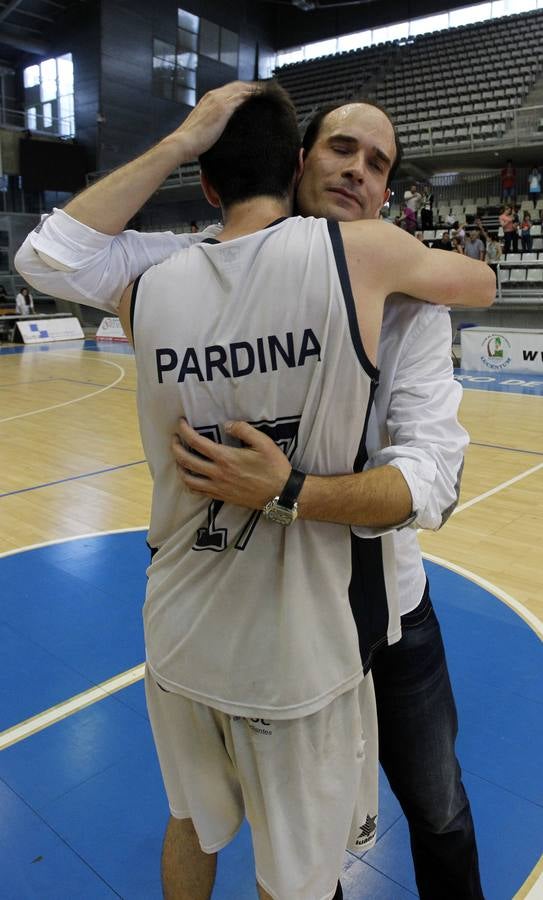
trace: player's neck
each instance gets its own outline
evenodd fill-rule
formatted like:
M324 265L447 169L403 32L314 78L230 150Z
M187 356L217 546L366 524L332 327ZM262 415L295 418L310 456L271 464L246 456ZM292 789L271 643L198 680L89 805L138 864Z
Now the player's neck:
M221 234L221 240L229 240L261 230L277 219L291 215L292 211L290 200L281 200L277 198L264 196L266 197L256 197L246 201L232 205L225 211L224 220L224 228Z

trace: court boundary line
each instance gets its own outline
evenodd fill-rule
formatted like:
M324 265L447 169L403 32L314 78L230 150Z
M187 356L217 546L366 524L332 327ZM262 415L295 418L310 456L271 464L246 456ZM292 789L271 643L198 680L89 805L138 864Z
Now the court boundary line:
M453 516L488 498L536 472L543 468L543 461L535 466L506 481L499 484L485 492L461 504L454 509L452 514Z
M543 854L540 859L524 883L519 890L514 896L513 900L542 900L543 896Z
M88 707L141 680L144 676L145 664L141 663L103 682L49 708L23 721L0 732L0 751L5 749Z
M422 557L430 562L448 569L474 583L479 586L514 610L536 634L543 642L543 622L539 619L537 615L527 608L521 601L517 600L505 591L483 577L472 571L464 567L438 556L426 552L422 552Z
M510 452L524 453L530 455L543 456L543 451L538 451L520 448L510 447L499 445L483 443L482 442L470 441L469 446L480 447L487 449L497 449Z
M29 487L18 489L0 494L0 499L10 496L42 489L64 483L108 473L119 470L140 465L146 463L146 459L131 462L94 471L68 477L47 483L40 484Z
M97 362L117 368L121 373L116 380L105 386L88 394L57 404L18 414L0 419L0 425L5 423L39 414L68 406L99 395L104 392L116 386L125 377L126 373L125 369L117 363L106 359L102 359L98 357L90 357L89 361L94 359ZM55 359L61 358L70 359L70 356L58 354Z
M136 526L126 528L112 529L104 531L92 532L55 539L49 541L41 542L23 547L0 552L0 560L4 557L39 549L54 545L67 543L78 540L82 540L97 537L105 537L116 534L131 533L148 530L149 524Z

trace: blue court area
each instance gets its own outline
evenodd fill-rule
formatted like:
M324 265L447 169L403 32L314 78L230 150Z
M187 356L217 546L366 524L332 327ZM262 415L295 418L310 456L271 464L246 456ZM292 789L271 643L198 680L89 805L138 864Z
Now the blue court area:
M0 756L0 863L3 900L31 900L51 898L160 900L159 855L167 808L146 714L142 682L137 682L4 749ZM483 881L487 900L510 900L538 861L543 831L543 650L539 638L517 614L479 586L435 564L428 564L434 602L441 620L460 717L459 753L478 831ZM0 622L3 665L0 689L0 729L5 730L143 662L141 614L148 554L143 531L77 539L0 558L3 599ZM343 879L346 900L403 900L416 895L406 826L397 803L383 782L377 847L359 857L347 854ZM233 843L221 853L214 900L256 900L249 829L245 825Z

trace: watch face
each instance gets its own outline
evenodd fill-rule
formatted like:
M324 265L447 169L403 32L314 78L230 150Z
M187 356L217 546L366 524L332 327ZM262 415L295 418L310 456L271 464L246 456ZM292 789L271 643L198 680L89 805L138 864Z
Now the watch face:
M285 526L289 525L297 518L297 505L296 503L292 509L278 505L276 501L272 501L265 506L264 513L268 519L278 524Z

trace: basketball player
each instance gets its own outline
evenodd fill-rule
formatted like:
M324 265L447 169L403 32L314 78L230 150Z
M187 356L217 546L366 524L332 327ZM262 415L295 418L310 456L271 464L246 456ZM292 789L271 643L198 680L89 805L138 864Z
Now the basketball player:
M408 500L407 504L402 509L400 503L400 510L394 514L394 512L389 512L390 517L397 522L401 522L407 518L411 510L412 502L412 497L408 490L407 495ZM348 196L348 191L346 188L342 193L341 191L337 192L342 199L338 200L339 204L345 206L350 206L354 205L353 198ZM404 262L404 253L411 249L411 242L406 247L405 251L402 251L402 258L400 266L400 270L403 267L405 271L403 273L403 277L407 279L407 282L409 282L409 266L407 262ZM42 244L41 251L42 255L47 256L47 248L54 251L53 256L58 258L59 254L58 251L59 247L53 243L54 244L46 244L44 241L45 245L45 250ZM389 290L391 286L387 281L386 272L381 273L382 289L386 289L388 283ZM481 295L481 303L484 294L487 300L491 299L487 284L484 289L484 291L480 285ZM389 155L385 154L390 161L393 156L394 152L394 147L392 143L392 148L389 147ZM401 473L396 472L399 476L400 480L395 482L398 487L404 479ZM167 372L169 364L173 361L173 357L166 357L168 364L164 367ZM392 496L396 497L398 494L402 496L401 491L392 491ZM367 245L368 243L367 231L364 235L364 244ZM422 267L426 269L426 261L421 260L419 264L420 266L422 263ZM394 473L394 467L388 466L386 467ZM90 240L90 236L92 233L89 228L89 233L86 238ZM375 259L381 258L378 253L376 257L374 252L373 257ZM386 229L386 226L381 226L381 233L384 227L388 235L388 229ZM432 288L435 289L437 288L434 282L432 284ZM379 243L383 241L382 234L379 239ZM95 265L101 261L93 260ZM405 490L405 483L404 485L404 492L403 497L406 497ZM89 220L88 224L92 226L93 222ZM128 174L126 172L120 177L124 177ZM60 260L58 260L62 266L65 264ZM112 231L115 231L115 226L112 226ZM399 287L400 283L396 282L396 286ZM293 894L289 893L288 896L296 896ZM371 248L371 239L368 244ZM423 247L421 252L426 252ZM364 248L368 251L368 245ZM125 191L127 183L125 180ZM391 524L389 523L383 522L382 524ZM89 217L92 219L92 212ZM405 240L405 236L403 236L402 240ZM454 287L454 285L449 285L449 287ZM407 284L404 280L403 285ZM376 251L377 251L377 248L372 248ZM434 279L436 274L434 270ZM75 202L73 203L77 203L77 197ZM71 212L76 210L68 210ZM473 288L477 291L477 287ZM427 284L427 289L430 289ZM171 156L170 158L170 165L171 163ZM459 285L456 286L460 289ZM362 235L358 235L359 238ZM69 276L70 279L73 276ZM381 524L380 522L375 524ZM45 239L46 235L43 236ZM89 194L91 192L86 192ZM411 291L414 293L416 291ZM409 241L409 238L406 239ZM145 169L145 163L144 166ZM91 204L92 207L92 201ZM103 206L102 209L103 212ZM25 271L26 274L26 268ZM410 286L413 287L413 285Z
M422 900L479 900L483 897L472 816L455 753L457 717L439 625L431 601L415 529L404 527L374 539L375 530L364 527L355 531L369 539L357 543L363 578L357 589L355 613L365 666L371 662L377 700L380 760L408 821L418 890ZM375 516L375 501L382 502L382 475L391 465L400 469L410 486L415 514L410 524L437 530L447 519L457 502L467 435L455 419L462 391L453 379L450 358L450 323L442 308L406 303L406 298L391 298L386 302L379 353L381 376L369 422L367 441L371 467L364 474L374 482L356 476L307 478L299 498L299 516L317 520L357 523L362 526L387 524ZM383 111L365 102L325 108L310 123L304 139L304 170L297 194L298 211L344 221L377 217L389 194L390 169L372 154L372 146L380 146L391 125ZM210 444L181 421L173 448L187 486L214 498L257 509L276 493L288 475L288 463L273 442L244 423L231 423L230 433L250 449L219 448ZM213 460L213 469L200 460L187 471L187 452L182 443ZM396 644L395 614L398 598L403 638Z

